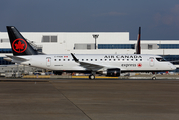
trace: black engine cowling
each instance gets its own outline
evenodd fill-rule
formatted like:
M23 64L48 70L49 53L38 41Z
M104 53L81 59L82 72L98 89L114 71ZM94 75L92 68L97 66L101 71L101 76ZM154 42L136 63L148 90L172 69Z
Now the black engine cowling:
M107 71L103 71L103 74L107 76L113 77L117 77L120 76L121 70L118 68L112 68L110 69L105 70Z

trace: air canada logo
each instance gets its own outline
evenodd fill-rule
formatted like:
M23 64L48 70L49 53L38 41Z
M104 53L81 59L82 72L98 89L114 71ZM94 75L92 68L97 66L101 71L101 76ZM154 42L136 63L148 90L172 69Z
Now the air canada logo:
M27 48L27 44L25 40L20 38L16 38L18 39L14 40L13 44L12 42L12 47L15 52L19 53L23 53Z

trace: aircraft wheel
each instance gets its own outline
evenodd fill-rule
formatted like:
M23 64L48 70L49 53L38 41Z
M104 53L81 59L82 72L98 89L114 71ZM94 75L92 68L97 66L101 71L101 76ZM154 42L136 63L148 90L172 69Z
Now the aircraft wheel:
M93 74L89 76L89 79L95 79L95 74L94 76Z
M156 80L156 77L152 77L152 80Z

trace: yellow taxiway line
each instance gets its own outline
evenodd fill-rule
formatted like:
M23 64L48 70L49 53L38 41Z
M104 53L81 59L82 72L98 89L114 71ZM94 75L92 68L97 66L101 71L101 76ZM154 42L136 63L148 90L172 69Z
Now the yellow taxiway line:
M27 76L23 76L22 78L50 78L50 75L25 75Z
M112 77L100 76L95 76L95 78L109 78L118 79L120 77ZM72 78L89 78L89 76L72 76Z
M21 78L51 78L50 75L26 75ZM118 77L113 77L99 76L95 76L95 78L100 78L107 79L111 78L109 79L118 79ZM71 78L89 78L89 76L71 76Z

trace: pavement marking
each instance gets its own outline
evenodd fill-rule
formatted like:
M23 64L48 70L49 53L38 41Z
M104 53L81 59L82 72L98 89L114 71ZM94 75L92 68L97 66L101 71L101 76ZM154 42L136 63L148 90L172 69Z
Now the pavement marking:
M27 76L23 76L22 78L50 78L50 75L25 75Z
M108 78L109 78L112 79L110 78L117 79L120 77L112 77L100 76L95 76L95 78L105 78L103 79ZM89 78L89 76L72 76L72 78Z
M89 117L88 114L87 114L79 107L72 101L64 94L61 90L56 88L55 85L51 84L53 85L55 89L57 89L57 91L59 91L64 97L65 98L78 109L87 117L91 120L93 119Z

